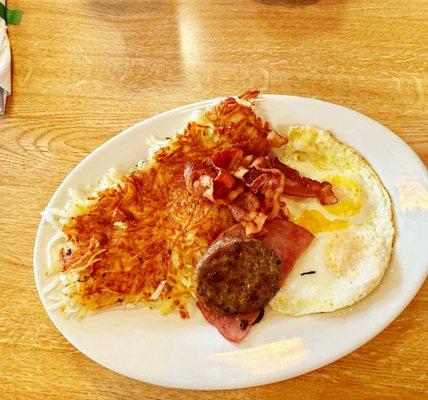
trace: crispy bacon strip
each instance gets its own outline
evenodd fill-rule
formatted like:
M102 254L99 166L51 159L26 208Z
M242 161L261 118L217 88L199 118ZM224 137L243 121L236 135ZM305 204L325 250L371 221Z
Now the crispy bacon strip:
M231 149L224 150L213 154L212 159L212 164L217 168L225 169L233 173L237 170L242 163L244 156L242 149L233 148L229 148Z
M205 160L200 161L192 161L187 163L184 168L184 173L183 173L187 188L189 192L199 197L204 196L215 204L220 205L228 205L244 191L244 185L235 179L231 172L224 168L216 168L211 161Z
M245 229L247 236L261 231L266 221L275 219L279 215L282 205L281 198L283 194L317 198L321 204L335 204L337 200L329 182L319 182L302 176L295 170L280 162L276 157L266 156L254 158L253 154L245 156L241 149L232 148L215 153L210 161L206 160L188 163L185 168L184 176L188 190L192 193L204 196L216 204L229 206L233 216Z
M272 167L281 171L284 175L285 179L284 194L304 197L317 198L322 205L329 205L337 203L338 200L333 192L331 183L325 181L321 182L305 177L301 176L298 171L282 163L276 158L270 158L270 160Z
M270 164L266 162L271 158L269 157L259 157L250 165L250 169L257 171L258 177L249 183L250 190L256 193L260 192L263 196L265 200L265 207L269 212L269 219L275 218L278 214L280 210L280 197L284 190L285 178L282 172L276 168L272 168Z
M249 235L260 232L264 224L268 217L261 207L261 203L258 197L251 192L244 192L229 205L229 208L233 216L245 229L245 233Z
M269 177L262 174L268 172L278 171L284 176L284 184L282 192L284 194L310 198L317 198L321 204L325 205L337 203L337 199L333 192L331 183L325 181L319 182L306 177L302 177L298 171L280 162L277 157L265 156L267 157L259 157L252 163L251 167L255 167L256 171L252 171L252 174L248 175L248 183L253 190L254 186L259 187L261 182L263 182Z

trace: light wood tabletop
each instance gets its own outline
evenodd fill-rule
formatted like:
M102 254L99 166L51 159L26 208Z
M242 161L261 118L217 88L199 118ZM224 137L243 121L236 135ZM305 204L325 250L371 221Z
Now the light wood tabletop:
M426 399L428 395L428 287L426 283L402 314L378 336L353 353L321 369L287 381L255 388L217 392L189 391L163 388L129 379L100 366L76 350L54 327L40 303L33 278L33 245L41 211L63 179L80 160L108 139L138 121L178 106L223 95L234 95L256 86L264 92L314 97L343 105L361 112L385 125L406 141L427 165L428 159L427 110L428 2L424 0L289 0L199 1L63 0L8 0L9 7L25 10L21 25L8 27L13 56L13 95L9 98L5 116L0 117L0 399L263 399L322 399L332 397L343 399Z

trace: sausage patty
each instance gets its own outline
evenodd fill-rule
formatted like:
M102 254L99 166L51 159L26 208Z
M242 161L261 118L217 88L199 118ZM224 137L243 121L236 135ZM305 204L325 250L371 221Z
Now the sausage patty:
M281 270L282 264L276 252L257 239L238 237L226 237L215 242L208 250L198 263L196 274L196 289L198 298L203 300L207 308L218 315L234 315L252 312L263 308L279 290L282 279Z

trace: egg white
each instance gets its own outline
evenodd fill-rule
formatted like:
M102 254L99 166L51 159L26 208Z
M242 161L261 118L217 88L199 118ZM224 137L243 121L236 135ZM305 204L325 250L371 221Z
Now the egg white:
M364 158L354 150L336 140L330 132L307 126L301 127L296 126L289 129L289 142L278 154L281 161L298 170L303 175L321 181L325 180L333 183L333 190L339 194L339 203L334 206L323 206L315 199L306 199L287 196L287 212L291 220L304 226L315 234L315 240L299 259L287 277L283 286L270 303L271 308L282 313L293 316L320 312L328 312L351 305L364 297L379 284L389 263L393 245L394 230L390 198L379 178ZM316 273L303 274L312 271Z

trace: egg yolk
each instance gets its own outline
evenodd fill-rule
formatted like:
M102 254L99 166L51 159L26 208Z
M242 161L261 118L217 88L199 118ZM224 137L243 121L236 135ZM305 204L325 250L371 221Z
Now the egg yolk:
M333 231L347 228L349 225L348 221L344 220L337 219L331 220L327 219L321 212L314 210L305 210L294 222L298 225L305 228L314 234L320 232Z
M334 216L349 217L357 214L361 209L364 197L361 187L358 182L345 176L335 176L328 181L332 183L334 193L339 200L336 204L324 206L327 211Z

